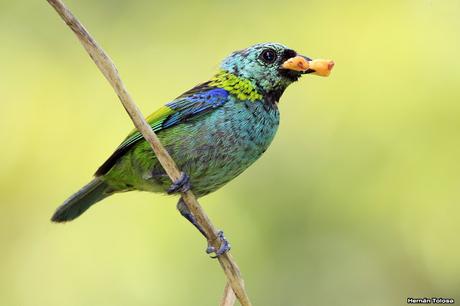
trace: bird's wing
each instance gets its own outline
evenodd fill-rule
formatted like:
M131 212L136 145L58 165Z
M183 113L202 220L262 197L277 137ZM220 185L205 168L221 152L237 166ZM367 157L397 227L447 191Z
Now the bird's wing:
M206 83L196 87L182 95L172 102L167 104L156 111L146 118L147 122L151 125L153 131L157 132L186 121L208 112L223 105L227 100L228 92L221 88L208 87ZM143 135L134 129L123 142L118 147L112 155L100 166L94 175L99 176L106 174L118 160L124 154L138 142L143 139Z

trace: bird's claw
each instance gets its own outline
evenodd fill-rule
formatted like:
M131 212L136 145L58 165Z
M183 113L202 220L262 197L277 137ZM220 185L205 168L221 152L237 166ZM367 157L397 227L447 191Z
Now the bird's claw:
M170 194L179 193L183 193L189 191L191 187L190 180L189 176L184 172L181 172L181 176L178 180L174 181L171 185L167 190L167 193Z
M231 248L231 246L225 237L223 231L219 231L217 235L217 238L220 242L220 246L218 250L216 250L216 248L209 244L206 250L207 255L208 254L214 253L216 254L210 257L212 258L216 258L228 252Z

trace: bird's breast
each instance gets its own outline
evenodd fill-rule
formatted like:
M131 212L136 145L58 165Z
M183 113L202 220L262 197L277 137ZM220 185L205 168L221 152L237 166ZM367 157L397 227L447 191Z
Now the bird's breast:
M264 153L272 141L279 125L279 113L276 105L268 106L260 102L230 100L222 107L213 111L210 115L199 121L193 136L193 148L188 149L187 165L183 165L189 170L194 189L199 192L208 193L220 187L244 171Z

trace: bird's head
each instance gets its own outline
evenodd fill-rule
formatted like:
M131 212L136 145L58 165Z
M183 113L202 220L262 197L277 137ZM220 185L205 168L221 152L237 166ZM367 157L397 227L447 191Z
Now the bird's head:
M277 101L286 88L292 83L298 80L303 74L314 73L321 75L328 75L334 64L332 61L329 61L325 69L328 72L319 72L311 67L312 60L306 56L300 55L295 51L279 43L261 43L233 53L224 60L221 65L221 69L225 72L236 76L241 79L249 81L256 91L264 96L271 95Z

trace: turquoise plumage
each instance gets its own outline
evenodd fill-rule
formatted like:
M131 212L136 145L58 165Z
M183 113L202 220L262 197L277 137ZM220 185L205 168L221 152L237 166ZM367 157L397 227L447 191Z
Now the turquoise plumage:
M308 66L309 59L280 44L274 43L263 43L233 53L223 61L220 71L210 80L195 87L164 106L147 118L152 127L181 170L187 174L182 182L175 182L176 190L188 185L199 198L218 189L244 171L266 151L275 136L279 123L278 102L285 89L303 74L313 72ZM149 145L137 131L133 131L97 171L93 180L65 202L55 213L52 220L58 222L68 221L77 217L95 202L115 193L136 190L155 192L167 192L172 183L165 173ZM193 218L180 200L178 208L193 224Z

